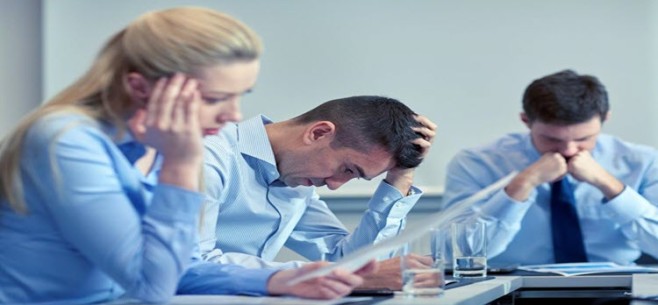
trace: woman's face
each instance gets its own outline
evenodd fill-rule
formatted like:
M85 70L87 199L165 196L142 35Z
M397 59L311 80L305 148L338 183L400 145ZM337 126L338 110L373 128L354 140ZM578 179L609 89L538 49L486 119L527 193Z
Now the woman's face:
M197 71L195 77L199 84L199 90L202 100L199 110L199 122L203 130L203 136L217 134L227 122L233 122L241 120L241 114L239 105L240 99L244 94L249 92L254 85L256 81L260 65L258 60L251 61L240 61L232 63L203 68Z

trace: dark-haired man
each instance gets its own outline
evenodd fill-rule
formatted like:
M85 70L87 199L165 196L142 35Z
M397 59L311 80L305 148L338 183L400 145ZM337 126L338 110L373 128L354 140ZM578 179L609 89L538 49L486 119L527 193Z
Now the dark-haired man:
M418 115L397 100L376 96L356 96L327 102L295 118L275 123L261 116L224 128L220 135L206 138L206 166L205 175L207 199L202 228L201 250L206 260L222 263L234 263L252 267L272 266L282 268L299 264L295 261L287 265L271 262L284 246L311 260L325 259L333 261L361 247L395 235L403 229L407 214L421 196L422 191L412 185L415 169L427 153L435 134L436 125L424 117ZM384 173L386 177L377 188L359 225L351 234L316 194L315 187L326 186L333 191L351 179L372 179ZM388 266L399 271L399 262L391 260ZM390 288L390 283L379 283ZM382 269L387 270L386 262Z
M534 80L524 92L521 119L529 129L529 133L509 134L488 145L459 152L448 165L444 205L452 205L513 171L519 172L506 187L479 203L466 218L476 219L487 224L490 241L488 254L491 262L530 264L596 261L610 261L622 264L630 264L644 252L658 257L658 153L653 148L626 142L601 132L602 124L610 117L607 92L597 78L566 70Z

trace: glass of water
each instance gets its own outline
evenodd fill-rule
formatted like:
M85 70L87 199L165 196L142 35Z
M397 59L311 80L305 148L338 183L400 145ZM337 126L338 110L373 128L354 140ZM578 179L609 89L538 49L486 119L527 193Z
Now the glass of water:
M445 284L445 232L436 228L432 228L429 232L417 237L403 246L399 251L402 282L402 290L405 296L436 296L442 294Z
M453 277L457 278L472 277L487 277L487 242L486 227L484 223L476 221L453 223L451 229L451 243L453 263Z

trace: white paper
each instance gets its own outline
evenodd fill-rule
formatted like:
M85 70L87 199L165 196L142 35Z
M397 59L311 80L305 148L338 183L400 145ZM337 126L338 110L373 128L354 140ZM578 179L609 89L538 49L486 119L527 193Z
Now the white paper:
M489 196L494 192L506 186L509 182L518 172L514 171L506 176L458 203L451 206L444 210L432 214L410 226L397 236L386 239L378 243L360 249L345 256L340 260L334 264L318 269L296 278L292 279L288 284L293 285L312 278L327 275L337 268L342 268L353 272L358 270L370 261L378 257L389 253L396 250L403 245L428 231L433 227L442 227L448 225L454 218L459 216L465 211L481 200Z
M658 268L643 267L634 265L628 266L619 265L612 262L586 262L582 263L564 263L554 264L532 265L521 266L517 269L545 273L553 273L565 276L585 275L589 274L612 273L631 273L654 272L658 272Z

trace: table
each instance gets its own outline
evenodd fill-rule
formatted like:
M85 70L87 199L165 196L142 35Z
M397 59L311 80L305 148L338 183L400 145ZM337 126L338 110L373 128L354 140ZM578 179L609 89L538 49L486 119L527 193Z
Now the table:
M497 276L493 279L451 289L446 290L441 296L410 298L399 294L392 298L366 299L362 298L325 301L306 300L293 298L273 297L211 296L175 296L170 305L253 304L286 305L327 305L350 304L344 302L349 300L358 302L352 304L401 305L413 304L424 305L436 304L443 305L481 305L496 301L503 304L514 304L524 299L548 299L551 304L556 303L565 304L561 302L550 302L551 297L621 297L625 294L644 295L653 295L658 294L658 274L629 274L625 275L594 275L569 277L557 276L527 276L523 275ZM649 302L633 301L632 305L645 305ZM111 304L126 304L118 301Z

